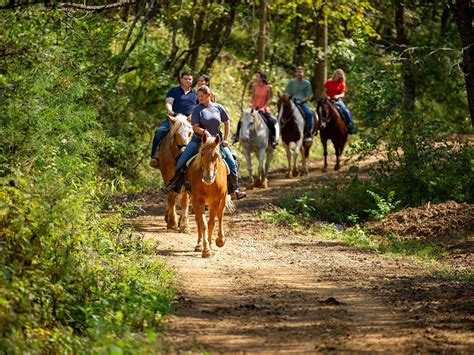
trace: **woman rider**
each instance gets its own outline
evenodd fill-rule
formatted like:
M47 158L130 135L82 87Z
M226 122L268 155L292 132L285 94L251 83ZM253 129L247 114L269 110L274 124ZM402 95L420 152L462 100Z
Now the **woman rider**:
M323 86L326 92L326 96L330 99L336 100L336 103L339 107L345 119L348 129L349 134L355 133L356 129L352 119L352 115L342 100L342 97L344 97L346 92L345 74L342 69L337 69L334 73L333 77L325 82Z
M197 91L200 103L193 109L191 122L194 133L192 139L178 159L175 174L167 189L179 193L184 181L184 167L189 159L198 153L201 142L201 138L203 134L214 136L221 134L220 129L220 124L224 122L224 135L221 150L224 155L224 159L229 167L231 173L228 177L228 194L235 193L235 198L240 199L246 197L246 193L239 190L237 172L237 165L228 146L227 140L230 130L230 124L228 115L223 106L211 101L211 92L208 86L202 85Z

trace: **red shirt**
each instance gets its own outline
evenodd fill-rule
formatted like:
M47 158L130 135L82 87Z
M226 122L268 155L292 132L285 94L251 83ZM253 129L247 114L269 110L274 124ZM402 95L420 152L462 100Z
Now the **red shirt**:
M327 96L330 97L341 94L342 92L346 92L346 87L345 82L331 80L327 80L324 84L323 86L326 90Z

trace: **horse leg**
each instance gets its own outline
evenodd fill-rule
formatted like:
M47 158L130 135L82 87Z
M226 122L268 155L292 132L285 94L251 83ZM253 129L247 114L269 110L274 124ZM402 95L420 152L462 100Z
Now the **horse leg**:
M304 144L300 149L300 150L302 157L302 166L303 168L302 175L306 175L308 174L308 170L306 162L306 157Z
M341 139L335 139L333 142L336 154L336 164L334 168L336 171L340 169L340 157L342 153L341 144Z
M297 177L299 174L299 172L297 168L297 158L299 153L302 149L303 140L302 139L297 142L293 151L293 166L292 173L293 177Z
M268 174L272 158L273 158L273 154L274 150L273 148L269 148L266 153L265 167L262 187L265 188L269 187L268 186Z
M165 220L167 223L167 229L176 229L177 227L176 203L176 201L177 195L172 192L168 194L167 209Z
M261 148L260 149L258 152L258 159L259 163L258 170L258 179L260 184L259 185L260 187L265 188L267 187L265 182L264 164L265 156L265 149Z
M292 177L291 172L291 168L292 154L289 145L285 144L284 145L286 151L288 164L288 171L286 175L287 178L291 178Z
M219 225L218 230L218 237L216 240L216 245L219 247L223 247L225 243L223 227L223 219L226 203L226 196L224 196L221 200L217 212L218 221Z
M252 160L251 153L249 149L243 149L243 151L247 161L247 168L250 181L249 184L249 188L253 188L254 186L254 181L253 174L252 169L253 171L252 164Z
M190 197L188 193L184 192L183 191L181 198L181 214L179 222L179 226L181 233L185 233L189 232L188 225L189 207Z
M203 242L205 234L205 225L204 227L205 222L204 218L205 208L204 204L197 201L197 199L193 199L192 203L195 214L195 218L197 226L198 232L198 239L197 244L194 250L198 252L203 250Z
M324 161L324 165L322 171L325 172L327 171L327 139L323 139L321 136L321 141L323 148Z
M208 231L208 239L209 249L206 253L206 249L203 250L202 257L208 257L212 255L212 239L216 216L216 207L214 203L213 205L209 206L209 210Z

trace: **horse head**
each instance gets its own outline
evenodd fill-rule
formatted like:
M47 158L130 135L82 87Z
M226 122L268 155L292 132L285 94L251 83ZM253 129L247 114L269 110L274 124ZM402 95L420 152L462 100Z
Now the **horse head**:
M189 121L189 118L181 114L179 114L175 117L169 115L167 117L171 124L170 137L171 137L173 146L177 148L178 152L184 150L187 145L190 141L193 133L192 127Z
M284 124L291 119L294 119L293 111L293 107L292 98L290 95L282 94L278 93L278 97L277 106L278 107L280 120L282 125Z
M327 126L333 119L334 115L334 110L333 103L331 103L327 98L323 98L318 101L318 106L317 111L320 121L320 130L324 130Z
M262 121L259 115L260 115L258 111L250 108L246 109L243 109L240 121L241 122L240 135L239 140L244 144L250 142L250 136L251 132L256 132L261 129L262 125L261 126Z
M221 141L220 136L210 137L205 133L202 137L202 143L200 149L199 155L201 163L201 172L202 182L208 185L213 184L216 178L218 165L220 157L220 153L219 148Z

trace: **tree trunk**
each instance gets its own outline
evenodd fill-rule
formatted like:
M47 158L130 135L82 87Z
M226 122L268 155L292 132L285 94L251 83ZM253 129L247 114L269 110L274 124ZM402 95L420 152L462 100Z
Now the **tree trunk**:
M470 0L456 0L455 18L460 36L462 45L463 61L462 66L466 87L469 110L471 118L471 123L474 127L474 32L472 23L473 13L473 7Z
M260 25L259 30L257 49L257 59L259 68L264 62L265 60L266 31L266 27L267 7L267 0L260 0L259 24Z
M409 46L405 21L405 13L404 0L394 0L396 10L395 17L395 21L398 45L403 67L403 71L402 75L403 79L403 104L404 112L408 114L413 113L415 101L415 82L413 72L413 64L412 55Z
M316 44L316 48L322 56L319 56L315 59L313 72L312 83L315 101L324 96L323 85L327 79L327 61L328 39L328 30L327 15L326 15L323 7L317 12L316 21L315 32L316 38L315 42Z
M206 11L208 4L208 0L202 0L202 3L200 5L198 4L199 9L198 12L198 19L196 23L196 27L194 33L194 35L189 44L194 46L191 50L190 67L194 70L196 70L198 61L199 55L200 46L195 45L196 41L202 37L204 23L205 19Z

